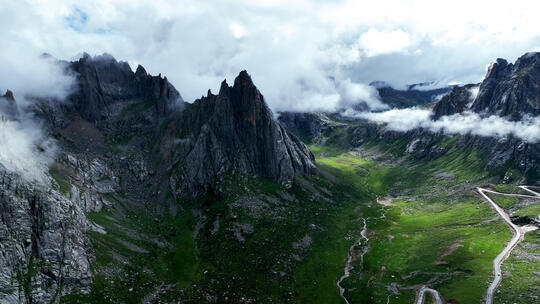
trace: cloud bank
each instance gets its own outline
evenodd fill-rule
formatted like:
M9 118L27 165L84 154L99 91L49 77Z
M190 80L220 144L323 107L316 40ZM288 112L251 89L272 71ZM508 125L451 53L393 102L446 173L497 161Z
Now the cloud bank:
M407 109L395 109L383 112L357 112L349 109L341 114L344 116L365 119L376 123L383 124L390 130L404 132L415 129L420 128L433 132L442 132L446 134L469 134L487 137L496 137L503 138L511 135L531 143L535 143L540 142L540 117L531 117L523 119L520 121L510 121L498 116L481 117L477 114L472 112L465 112L462 114L456 114L448 116L444 116L437 120L431 120L431 110L413 108Z
M334 110L358 98L377 109L376 95L365 85L373 80L385 80L395 87L403 87L407 84L436 80L443 85L452 82L478 82L484 74L486 65L499 56L512 61L525 52L540 49L539 1L517 0L510 5L503 0L473 1L457 0L443 7L437 2L425 0L395 1L386 0L366 2L349 0L327 1L301 1L231 0L226 1L148 0L117 1L103 0L78 1L72 0L22 1L4 1L0 21L3 37L3 48L51 53L58 58L70 58L83 50L92 54L111 53L118 59L129 61L132 67L142 63L149 73L166 75L187 101L193 101L209 88L216 92L224 77L230 81L243 69L247 69L274 111L285 110L305 111L320 110ZM15 60L17 54L11 52L9 58Z

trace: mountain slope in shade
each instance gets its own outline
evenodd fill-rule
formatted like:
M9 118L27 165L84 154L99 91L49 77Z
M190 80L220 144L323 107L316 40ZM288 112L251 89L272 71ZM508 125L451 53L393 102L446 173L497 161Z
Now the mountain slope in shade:
M433 108L433 117L436 119L446 115L450 115L462 112L469 109L472 104L474 100L474 96L473 89L478 86L474 84L469 84L467 85L454 87L448 94L442 97L440 101L435 104Z
M166 77L148 75L141 65L134 73L127 62L118 62L115 58L108 54L92 57L85 53L82 58L77 61L68 64L68 69L77 76L77 84L76 91L69 98L81 116L90 121L102 120L114 115L114 110L118 103L134 100L143 100L152 102L158 113L164 115L170 112L175 103L184 101L174 86L168 82Z
M426 86L423 84L417 84L409 85L406 90L399 90L394 88L382 81L375 81L370 83L370 85L376 87L382 102L388 105L392 108L405 108L415 106L419 106L427 104L437 100L438 97L447 93L453 88L451 86L433 89L422 89Z
M246 71L242 71L236 78L232 87L224 80L217 96L208 91L208 95L190 104L174 118L170 129L176 132L173 139L176 143L173 156L173 162L180 169L172 173L175 182L184 185L176 190L179 195L184 192L197 192L201 189L211 189L215 179L232 170L247 175L263 176L279 182L289 181L296 176L315 173L314 158L305 145L295 136L289 133L275 120L271 111L266 104L263 96L257 89Z

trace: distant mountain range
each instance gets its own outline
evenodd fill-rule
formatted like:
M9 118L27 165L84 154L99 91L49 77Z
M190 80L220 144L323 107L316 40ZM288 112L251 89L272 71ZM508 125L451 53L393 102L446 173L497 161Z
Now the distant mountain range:
M445 86L437 88L432 88L435 84L430 82L408 85L405 90L394 89L390 85L383 81L374 81L369 84L376 88L379 94L381 101L392 108L406 108L408 107L425 105L436 101L452 90L453 86Z

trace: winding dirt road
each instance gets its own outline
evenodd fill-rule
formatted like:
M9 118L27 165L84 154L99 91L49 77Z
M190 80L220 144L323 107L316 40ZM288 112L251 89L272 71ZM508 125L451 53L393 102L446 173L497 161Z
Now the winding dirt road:
M530 189L526 186L520 186L518 187L535 195L512 194L502 193L478 187L477 190L490 204L512 230L513 236L511 240L499 255L494 259L493 264L494 271L493 271L495 278L489 286L485 298L485 304L493 304L494 294L502 279L501 264L507 258L511 252L520 241L523 240L523 236L525 232L522 228L512 223L511 219L507 213L491 199L484 192L500 195L516 197L531 198L539 198L540 194Z
M485 304L493 304L494 294L502 279L501 265L518 243L523 239L523 235L528 231L512 223L511 219L507 213L484 193L488 193L515 197L540 199L540 193L534 191L528 188L531 186L517 186L520 188L532 194L533 195L502 193L483 188L477 187L477 190L484 199L490 203L490 204L512 230L513 236L511 240L499 255L493 260L493 271L495 278L489 286L485 298ZM418 290L415 304L423 304L425 299L425 293L428 292L432 294L437 304L443 304L440 293L436 290L424 286Z

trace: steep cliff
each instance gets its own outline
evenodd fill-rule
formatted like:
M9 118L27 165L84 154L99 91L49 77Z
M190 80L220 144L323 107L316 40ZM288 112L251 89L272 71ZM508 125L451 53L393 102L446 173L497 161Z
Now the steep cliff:
M219 194L218 183L228 177L243 181L252 177L264 177L279 183L288 183L297 176L315 174L314 156L299 139L285 130L276 120L246 71L241 72L231 88L224 80L218 95L211 94L191 104L185 103L178 92L165 77L149 75L141 65L133 72L127 62L119 62L110 55L92 57L86 54L76 62L59 62L76 80L74 91L63 101L40 97L26 96L30 105L20 110L10 90L0 98L1 123L17 121L20 111L25 111L25 119L38 119L40 127L55 148L43 183L28 180L0 165L0 303L40 303L55 302L68 293L87 294L95 274L90 266L96 258L87 234L93 230L95 241L107 231L89 221L85 212L100 212L102 207L144 210L149 213L168 213L168 207L183 201L192 202L208 193ZM31 149L38 154L44 152L37 142ZM120 197L126 205L118 205Z
M298 138L288 132L275 120L262 95L255 86L247 72L243 70L236 78L232 87L223 80L218 96L211 93L189 105L175 117L170 128L175 131L172 163L177 165L172 173L173 183L176 189L175 193L181 196L184 193L200 193L210 189L215 190L214 183L226 173L234 172L249 176L263 176L279 182L291 181L295 176L315 173L314 159L312 154Z

